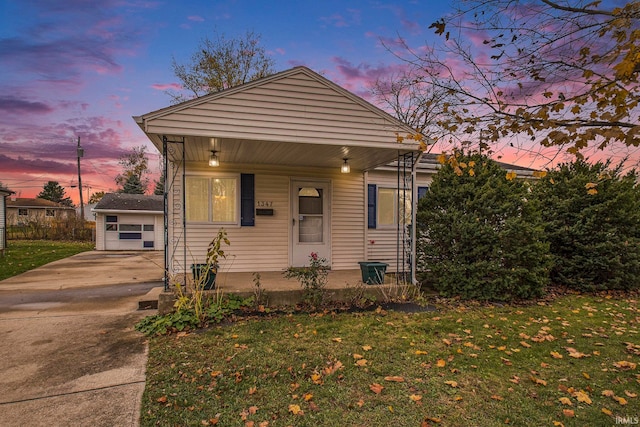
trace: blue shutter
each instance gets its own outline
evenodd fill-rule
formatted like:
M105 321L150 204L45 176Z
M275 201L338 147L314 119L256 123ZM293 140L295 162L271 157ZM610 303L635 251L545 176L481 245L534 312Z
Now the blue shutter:
M429 187L427 186L423 187L419 186L418 189L418 201L424 197L425 197L429 189Z
M368 184L368 198L367 211L368 229L375 229L377 224L376 220L377 216L377 189L375 184Z
M255 212L254 208L255 204L255 178L254 174L241 174L241 226L255 226Z

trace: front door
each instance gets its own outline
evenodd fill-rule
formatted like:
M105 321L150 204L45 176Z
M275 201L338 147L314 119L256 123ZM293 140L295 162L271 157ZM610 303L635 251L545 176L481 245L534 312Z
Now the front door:
M309 265L309 257L311 253L315 253L321 258L325 258L330 266L330 200L330 183L326 181L303 181L292 181L292 225L291 262L293 266L298 267Z

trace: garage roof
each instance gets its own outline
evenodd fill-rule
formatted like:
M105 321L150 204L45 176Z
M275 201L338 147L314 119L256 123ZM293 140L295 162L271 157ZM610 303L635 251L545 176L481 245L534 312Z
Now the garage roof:
M164 213L163 196L159 195L147 195L118 193L106 193L93 209L95 212L106 211L139 211Z

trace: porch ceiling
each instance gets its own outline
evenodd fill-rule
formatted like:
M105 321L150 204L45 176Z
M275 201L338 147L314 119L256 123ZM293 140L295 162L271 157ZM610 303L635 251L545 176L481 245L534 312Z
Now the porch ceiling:
M397 159L398 155L418 151L419 145L404 142L396 144L369 144L355 143L351 146L340 143L332 144L322 144L303 142L283 142L264 140L254 140L223 138L213 138L198 136L184 137L186 161L200 162L207 163L212 150L216 151L221 164L242 164L280 166L287 167L332 168L339 169L343 162L343 158L347 158L352 170L367 171L386 164ZM162 135L149 135L158 149L162 152ZM167 141L182 141L182 136L167 136ZM172 155L174 160L178 160L180 153Z

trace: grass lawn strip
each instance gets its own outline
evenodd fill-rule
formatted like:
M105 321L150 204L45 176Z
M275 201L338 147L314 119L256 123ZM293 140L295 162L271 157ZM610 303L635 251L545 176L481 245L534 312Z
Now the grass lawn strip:
M484 426L520 425L581 426L615 425L616 417L640 417L639 316L637 300L575 295L560 297L552 302L522 307L448 307L434 313L407 314L382 311L356 314L292 315L273 318L247 320L197 333L158 337L151 339L146 391L143 398L142 425L311 426L324 425L375 426L393 425Z
M0 256L0 280L6 279L46 264L55 261L68 257L75 254L91 250L94 248L95 244L91 242L56 241L38 240L9 240L4 256Z

